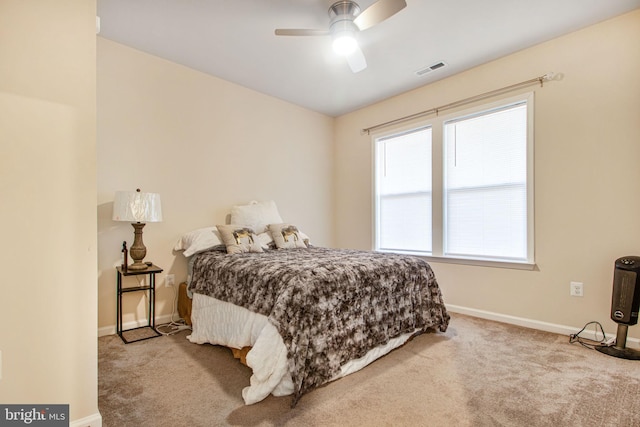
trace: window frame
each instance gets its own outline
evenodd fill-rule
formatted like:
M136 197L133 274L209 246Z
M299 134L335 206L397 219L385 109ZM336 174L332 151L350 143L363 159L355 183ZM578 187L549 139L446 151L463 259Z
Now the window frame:
M530 270L535 269L534 166L534 92L530 91L510 96L498 98L489 102L478 102L467 108L457 110L445 115L440 115L411 122L411 125L398 126L383 132L372 134L371 139L373 148L372 165L372 248L381 252L410 254L422 257L430 261L447 263ZM526 260L519 259L513 260L505 258L487 258L472 256L444 256L444 184L445 180L444 123L459 120L489 111L507 107L519 103L525 103L527 111L526 150L526 201L527 223L527 251ZM431 167L432 179L432 253L395 250L382 250L378 248L378 237L377 174L377 140L384 140L426 127L432 127L432 163Z

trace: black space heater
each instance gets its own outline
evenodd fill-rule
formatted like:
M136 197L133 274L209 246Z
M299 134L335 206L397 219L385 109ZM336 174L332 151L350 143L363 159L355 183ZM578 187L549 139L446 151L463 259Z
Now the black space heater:
M634 325L638 323L638 315L640 304L640 257L634 256L627 256L616 260L615 263L611 310L611 319L618 324L615 346L599 346L595 347L598 351L615 357L632 360L640 360L640 351L628 348L626 348L627 334L629 325Z

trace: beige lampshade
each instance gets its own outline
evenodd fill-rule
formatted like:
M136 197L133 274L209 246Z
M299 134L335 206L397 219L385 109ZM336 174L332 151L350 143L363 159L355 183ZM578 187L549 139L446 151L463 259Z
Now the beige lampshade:
M159 193L145 193L138 191L117 191L115 195L112 220L117 221L138 222L142 223L153 222L162 222L162 216L161 201Z

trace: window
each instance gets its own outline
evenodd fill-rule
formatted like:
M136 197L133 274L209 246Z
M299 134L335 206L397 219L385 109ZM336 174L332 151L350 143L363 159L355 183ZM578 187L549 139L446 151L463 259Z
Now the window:
M528 265L533 264L533 151L532 128L533 94L486 105L454 115L431 120L417 128L375 138L375 250L410 253L464 262L485 264L493 262Z
M432 211L431 176L431 127L410 131L387 138L382 138L377 141L376 168L377 185L376 210L378 219L376 235L377 239L376 248L383 251L404 251L424 253L431 253L431 240L432 226L431 215Z

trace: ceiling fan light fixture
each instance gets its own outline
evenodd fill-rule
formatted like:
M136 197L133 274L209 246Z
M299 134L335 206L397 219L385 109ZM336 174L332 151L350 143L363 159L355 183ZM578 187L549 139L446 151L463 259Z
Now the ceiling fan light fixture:
M331 32L333 40L332 46L335 53L342 55L348 55L354 52L358 47L356 36L357 29L351 19L345 19L343 18L334 20L331 25Z
M358 45L354 35L347 32L334 36L333 45L332 45L334 52L340 55L348 55L354 52L358 47Z

